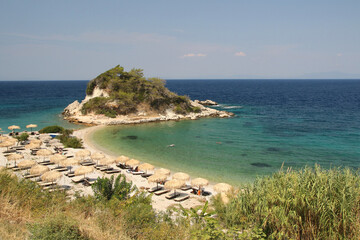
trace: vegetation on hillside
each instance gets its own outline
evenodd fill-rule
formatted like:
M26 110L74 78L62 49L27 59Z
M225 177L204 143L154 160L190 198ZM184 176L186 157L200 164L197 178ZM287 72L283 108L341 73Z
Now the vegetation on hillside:
M70 136L73 132L74 131L70 129L66 129L60 126L54 125L53 126L49 126L45 127L38 132L43 133L61 133L55 138L59 139L62 144L67 148L81 148L83 147L82 142L82 140L74 136Z
M168 90L165 86L165 81L159 78L145 78L141 69L133 69L127 72L119 65L101 74L97 77L89 82L86 91L87 95L92 95L96 86L109 94L109 97L96 97L91 99L82 106L82 113L85 114L92 112L98 114L103 114L109 117L116 117L116 115L123 115L136 112L140 106L145 109L151 111L159 112L159 113L171 108L178 113L186 113L198 110L192 108L188 97L184 96L180 96Z
M261 178L233 193L228 204L222 202L220 196L214 197L212 202L190 209L172 209L164 213L158 213L151 207L151 195L147 196L144 192L134 189L133 185L124 181L124 177L120 175L115 179L99 178L93 187L96 196L78 197L71 201L67 201L65 192L59 190L51 193L44 191L35 183L29 180L20 180L5 170L0 171L0 239L7 239L360 239L360 183L358 174L348 169L337 169L325 170L316 165L315 168L307 168L297 171L280 171L268 177Z

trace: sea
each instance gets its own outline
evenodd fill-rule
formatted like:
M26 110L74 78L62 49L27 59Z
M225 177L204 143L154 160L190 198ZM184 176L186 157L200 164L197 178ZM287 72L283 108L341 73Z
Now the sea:
M216 109L233 112L235 116L231 118L209 118L193 120L174 121L121 126L110 126L94 132L91 136L91 141L99 148L117 155L124 155L154 164L155 166L168 168L175 172L180 171L188 173L193 177L204 177L213 182L225 182L236 185L252 182L258 177L267 176L281 169L297 169L318 164L324 168L347 167L356 170L360 167L360 80L168 80L166 85L170 90L182 95L186 95L193 99L205 100L210 99L218 102ZM85 96L87 81L0 81L0 127L6 134L8 126L15 124L26 130L26 125L32 123L37 124L39 129L43 127L56 124L69 128L78 128L82 127L62 120L61 113L66 106L75 100L82 100Z

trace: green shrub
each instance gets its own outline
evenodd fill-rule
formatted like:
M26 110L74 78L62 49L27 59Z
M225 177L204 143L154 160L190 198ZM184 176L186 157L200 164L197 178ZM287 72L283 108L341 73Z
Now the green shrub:
M66 239L79 240L83 240L90 239L81 232L76 222L62 215L55 217L51 216L44 221L40 223L36 223L30 226L30 232L31 234L30 239L39 240L62 240Z
M29 134L27 133L23 133L19 136L16 136L16 140L17 138L19 142L23 142L27 140L28 140L29 136Z
M65 132L65 134L60 135L56 137L56 138L60 140L60 141L64 146L66 148L81 148L83 147L82 140L74 136L70 136L67 134L71 134Z
M201 108L199 107L193 107L192 110L192 112L199 113L201 112Z
M136 187L132 185L132 182L127 182L125 176L121 174L119 174L115 180L114 182L114 176L112 175L110 179L108 178L102 177L104 178L98 178L96 182L92 185L92 189L93 189L95 197L99 200L109 200L114 197L118 199L119 200L124 200L128 199L131 193L136 190Z
M303 170L295 171L280 171L271 176L258 179L251 185L243 187L242 190L236 197L232 198L228 206L215 201L215 207L218 213L219 219L228 227L241 227L246 229L260 227L269 239L360 239L360 226L359 222L360 210L360 179L357 174L348 169L337 169L324 170L317 166L313 169L307 167Z
M48 126L40 130L39 133L62 133L64 130L64 128L60 126L55 125L53 126Z

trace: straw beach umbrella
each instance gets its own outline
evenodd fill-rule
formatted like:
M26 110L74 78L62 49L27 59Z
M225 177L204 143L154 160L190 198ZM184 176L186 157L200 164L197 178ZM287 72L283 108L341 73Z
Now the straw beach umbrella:
M214 186L214 190L219 193L223 192L225 193L230 191L233 190L233 187L230 185L226 183L219 183L215 185Z
M54 182L62 176L62 174L60 172L56 171L47 171L49 172L45 172L41 177L42 181L47 182Z
M139 170L144 171L146 172L150 170L150 171L154 169L155 167L152 165L148 163L144 163L138 166Z
M50 157L50 162L57 164L58 164L59 167L60 162L68 158L64 155L59 154L55 154L51 156Z
M192 185L197 186L200 188L201 187L205 186L209 184L209 181L207 179L201 178L196 178L192 180L191 183Z
M31 160L25 160L21 161L19 164L18 162L18 167L22 169L23 168L28 168L33 166L36 165L36 162Z
M30 142L30 144L36 144L41 145L42 143L43 142L39 139L32 139Z
M13 133L15 129L20 129L20 127L16 125L11 125L13 126L9 126L8 128L10 131L11 129Z
M70 167L69 173L71 173L71 170L72 166L77 165L79 164L80 160L76 158L68 158L70 159L66 159L60 162L60 165L64 167Z
M46 172L50 171L50 170L47 166L39 165L34 165L34 166L30 168L30 174L33 175L38 175L38 174L40 175Z
M44 161L46 157L52 155L52 151L48 149L41 149L37 151L36 154L38 156L42 156L44 157Z
M86 175L87 174L93 172L95 169L91 166L82 166L80 167L76 169L75 168L74 175L84 175L84 179Z
M92 153L91 158L94 160L96 160L98 166L98 161L101 159L105 158L105 155L99 152L97 152L93 154Z
M8 147L13 146L15 143L13 141L7 140L5 141L1 143L0 142L0 147L6 147L8 152Z
M27 145L24 147L27 149L33 149L40 148L41 144L31 143Z
M126 165L127 165L131 167L135 167L135 166L139 165L140 161L139 161L135 159L132 159L128 161L127 160Z
M39 127L35 124L30 124L26 126L26 128L30 128L31 130L32 133L32 128L34 128Z
M169 181L167 181L164 185L164 187L167 189L173 189L174 191L175 196L176 194L176 189L178 189L185 185L185 182L177 179L173 179Z
M155 174L171 175L169 174L171 173L169 169L161 168L159 170L158 168L155 172Z
M115 159L103 158L104 159L100 159L99 161L101 165L109 166L110 165L115 162Z
M190 177L188 174L181 172L177 172L179 173L175 173L172 177L174 179L180 180L183 181L187 181L191 178Z
M116 161L114 162L124 164L128 161L131 159L130 158L123 155L121 156L120 156L114 160Z
M85 158L90 156L91 154L92 153L88 150L84 149L85 150L80 150L75 153L75 156L81 159L82 160Z
M168 176L163 174L155 174L153 175L148 178L148 182L150 183L153 182L157 183L157 189L158 187L158 183L163 182L167 179Z
M14 167L15 165L16 167L16 161L24 158L24 156L20 154L15 153L13 154L9 154L11 155L7 156L7 160L10 161L15 161Z
M9 139L9 138L4 136L0 136L0 143L1 143ZM1 127L0 129L1 131Z

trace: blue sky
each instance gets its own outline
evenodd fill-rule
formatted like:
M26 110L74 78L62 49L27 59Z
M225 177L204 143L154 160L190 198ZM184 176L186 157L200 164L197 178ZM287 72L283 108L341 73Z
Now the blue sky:
M127 68L144 68L145 75L150 77L175 78L343 78L360 78L360 0L334 0L296 1L289 0L215 1L209 0L155 1L101 1L79 0L68 1L38 0L34 1L0 0L0 80L87 80L118 64Z

